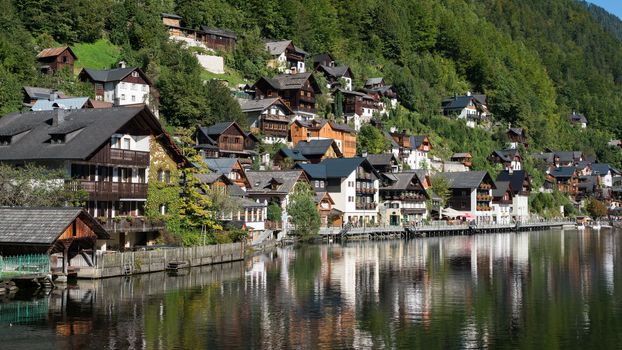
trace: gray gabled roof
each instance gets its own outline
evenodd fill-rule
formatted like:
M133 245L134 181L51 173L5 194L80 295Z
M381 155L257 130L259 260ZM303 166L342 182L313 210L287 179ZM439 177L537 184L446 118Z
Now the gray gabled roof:
M576 169L573 165L568 167L558 167L553 169L550 173L551 176L557 178L567 178L572 177Z
M421 188L427 195L427 191L423 188L423 184L418 174L414 172L406 172L402 173L395 173L383 174L392 180L391 183L386 186L381 187L381 190L406 190L410 184L414 181L420 183L422 187Z
M236 122L222 122L210 126L208 127L200 127L200 130L207 136L220 135L235 123Z
M493 182L489 175L486 171L467 171L465 172L447 172L439 173L439 175L444 177L449 181L450 188L467 189L472 189L476 188L488 177L491 183Z
M377 171L369 162L366 158L360 157L355 157L351 158L328 158L317 164L299 164L296 166L306 171L310 178L317 179L342 178L346 178L360 166L362 166L373 173L376 177L380 178L381 175Z
M89 97L76 97L74 98L62 98L56 99L52 101L45 99L40 99L35 102L31 108L32 111L50 111L56 108L69 109L83 109L89 100Z
M512 162L517 155L520 157L520 155L518 149L506 149L502 150L494 150L492 156L496 155L498 157L504 162Z
M2 207L0 210L0 244L48 245L50 245L63 234L67 227L79 216L95 233L99 239L106 239L110 238L108 234L103 227L86 212L80 208L65 207L59 208L14 208Z
M293 113L288 106L281 102L280 98L273 98L255 99L237 98L237 100L240 105L242 112L246 113L255 112L262 112L276 103L279 103L279 106L283 108L284 110L290 114Z
M298 150L294 150L284 147L279 150L279 154L280 152L284 158L290 158L294 161L308 161L308 159Z
M119 68L104 70L97 70L88 68L84 68L80 74L86 74L92 81L99 82L116 82L122 80L133 72L138 71L142 78L151 86L151 82L148 77L144 74L140 68L134 67L128 67L126 68Z
M579 123L588 123L588 121L585 115L573 112L573 113L569 115L568 119L572 122Z
M270 54L274 56L282 54L290 44L292 40L285 40L281 41L274 41L266 42L265 44L266 48Z
M374 167L381 166L391 166L393 160L397 165L398 161L397 159L393 153L383 153L379 154L371 154L367 155L367 159Z
M496 188L492 190L492 196L497 198L502 197L503 197L506 192L509 189L511 185L509 181L495 181L495 184Z
M321 64L323 65L319 65L318 69L320 68L327 74L335 78L339 78L344 77L350 70L350 75L352 75L351 71L349 67L349 66L344 65L333 67L325 65Z
M311 140L302 140L297 143L293 151L297 151L301 154L306 157L311 156L316 156L323 155L332 147L337 151L339 151L335 141L332 139L313 139Z
M166 18L178 19L182 19L184 17L175 14L165 13L161 13L161 17Z
M212 27L204 26L206 25L201 25L200 28L202 32L209 34L211 34L234 39L237 39L237 36L235 32L229 30Z
M469 153L454 153L451 157L451 159L462 158L472 158L472 155Z
M294 186L303 173L301 170L287 170L285 171L247 171L246 174L250 184L251 188L247 190L248 193L253 194L266 194L275 193L286 194L293 191ZM270 186L274 181L280 184L276 190L272 190Z
M379 84L383 82L383 78L381 77L373 77L366 80L365 86L367 86Z
M510 182L512 189L515 194L522 191L524 180L528 179L528 175L526 171L522 170L515 170L511 172L507 170L503 170L497 177L496 182Z
M302 88L305 82L310 79L315 83L311 84L317 88L315 90L318 94L320 91L319 87L317 84L311 72L304 72L306 73L288 74L284 74L278 75L272 78L263 77L259 80L263 79L274 88L280 90L285 90L298 89Z
M212 171L216 173L224 174L228 174L232 171L233 167L238 160L235 158L208 158L204 160L208 168Z
M64 111L64 121L53 127L53 121L58 111L43 111L19 113L12 113L0 118L0 135L13 136L19 134L9 146L0 146L0 160L11 161L66 159L86 160L103 145L109 143L111 136L135 118L142 117L153 129L154 135L159 135L164 132L154 116L145 108L118 107L107 109L82 109ZM64 134L81 129L79 132L62 144L51 144L50 139L52 134Z
M592 175L596 175L603 176L607 175L610 172L608 171L615 172L617 171L608 164L604 163L595 163L591 165L592 171Z
M30 99L49 99L51 94L56 93L59 98L66 98L65 94L61 91L57 91L53 89L27 86L23 86L23 90Z

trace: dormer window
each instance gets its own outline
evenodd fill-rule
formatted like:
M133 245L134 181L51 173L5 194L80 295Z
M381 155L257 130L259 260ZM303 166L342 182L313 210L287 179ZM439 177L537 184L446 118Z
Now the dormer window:
M5 136L0 136L0 146L7 146L11 144L11 140L12 138L13 137L4 135Z
M61 134L53 134L52 136L51 134L50 143L53 144L61 144L65 143L65 136L67 135Z

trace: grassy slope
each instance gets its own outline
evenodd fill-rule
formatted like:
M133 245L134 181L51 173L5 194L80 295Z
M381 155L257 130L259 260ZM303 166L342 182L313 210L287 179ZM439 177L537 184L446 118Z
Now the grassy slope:
M118 62L120 55L120 49L105 39L101 39L93 43L79 43L72 46L72 48L78 57L78 61L76 63L77 70L82 68L105 69L109 68Z

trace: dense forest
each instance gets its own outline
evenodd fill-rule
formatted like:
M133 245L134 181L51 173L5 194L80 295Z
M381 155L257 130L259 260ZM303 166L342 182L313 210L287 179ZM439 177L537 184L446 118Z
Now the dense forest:
M367 77L382 76L396 87L402 106L385 124L431 134L438 155L445 156L452 152L469 151L474 153L476 168L493 170L484 159L491 150L504 144L503 130L509 125L525 127L530 138L530 151L550 149L582 150L616 166L622 166L622 156L619 151L607 147L608 140L622 137L622 44L620 37L622 22L598 8L577 0L433 0L423 1L401 0L374 1L368 0L191 0L185 1L163 0L69 0L60 2L35 0L0 0L0 112L5 113L20 108L22 85L31 84L57 87L71 93L86 91L79 83L60 77L41 77L36 74L35 55L40 48L63 44L91 43L104 39L119 48L119 58L143 68L155 83L159 94L161 113L169 125L182 126L232 119L243 121L239 108L222 84L203 84L203 73L192 53L169 41L160 19L161 11L183 15L183 26L194 28L202 24L233 30L239 35L235 52L223 53L228 69L250 82L265 74L274 74L265 68L266 55L262 38L290 39L310 54L330 52L342 63L350 65L359 87ZM480 92L488 95L497 128L489 131L468 129L439 115L442 98L467 91ZM567 123L567 116L574 111L585 114L590 124L586 130L579 130Z

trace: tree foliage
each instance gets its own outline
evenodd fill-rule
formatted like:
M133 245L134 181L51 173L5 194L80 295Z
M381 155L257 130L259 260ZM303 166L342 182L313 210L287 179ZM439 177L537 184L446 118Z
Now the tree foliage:
M431 178L431 189L434 194L440 198L440 204L441 208L446 207L448 201L451 195L450 185L447 179L441 175L436 175Z
M15 167L5 164L0 164L0 206L31 207L51 207L74 206L83 206L88 198L88 193L72 186L70 180L65 177L64 169L50 169L46 167L29 164L23 167Z
M382 153L388 150L389 146L389 142L383 134L379 129L369 124L364 124L361 128L358 134L357 141L357 153L361 154L365 151L370 154L377 154Z
M594 198L590 198L587 202L586 206L586 210L592 218L598 218L607 217L608 213L608 210L606 204Z
M290 222L294 228L293 232L303 240L307 240L318 234L321 222L315 201L313 191L309 184L299 183L295 185L294 191L290 195L288 207L288 213L291 218Z

